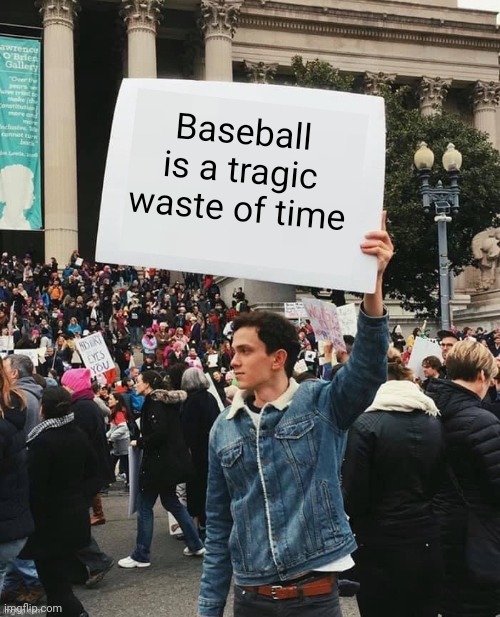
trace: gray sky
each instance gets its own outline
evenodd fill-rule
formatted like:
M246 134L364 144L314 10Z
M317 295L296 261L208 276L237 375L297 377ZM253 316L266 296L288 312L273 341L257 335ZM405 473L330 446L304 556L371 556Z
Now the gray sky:
M461 8L482 9L487 10L496 11L500 13L500 0L458 0L458 6Z

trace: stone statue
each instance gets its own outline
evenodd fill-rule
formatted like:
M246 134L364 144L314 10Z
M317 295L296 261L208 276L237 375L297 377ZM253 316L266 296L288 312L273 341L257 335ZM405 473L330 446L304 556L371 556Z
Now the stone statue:
M500 227L495 228L489 228L475 235L472 241L472 250L475 261L481 272L480 289L487 290L491 288L500 289Z

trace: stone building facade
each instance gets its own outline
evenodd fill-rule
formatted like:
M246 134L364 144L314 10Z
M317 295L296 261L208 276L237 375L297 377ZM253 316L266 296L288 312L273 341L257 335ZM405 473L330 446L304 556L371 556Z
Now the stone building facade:
M478 129L485 132L494 146L500 149L500 115L497 111L500 96L499 63L500 40L494 12L459 9L455 0L146 0L18 0L1 4L0 21L8 25L7 33L29 35L31 28L41 27L44 53L44 165L45 257L56 256L62 264L77 245L89 258L93 251L101 185L114 101L122 77L170 77L228 81L232 80L285 83L289 76L292 57L300 54L305 60L322 59L340 70L363 77L366 93L376 93L381 83L413 85L422 115L437 114L444 108L460 114ZM475 270L462 274L456 282L456 290L470 293L477 284ZM283 286L283 300L292 299L292 290Z

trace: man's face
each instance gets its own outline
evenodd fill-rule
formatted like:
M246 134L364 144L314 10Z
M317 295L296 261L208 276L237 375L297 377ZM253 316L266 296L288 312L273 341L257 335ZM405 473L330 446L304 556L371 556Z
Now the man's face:
M427 379L431 378L435 378L439 377L439 371L438 371L434 368L428 365L424 364L422 366L424 375Z
M440 344L443 361L446 361L446 358L449 352L456 343L458 341L453 337L445 337L441 340Z
M241 327L234 335L233 342L234 354L231 364L236 378L238 382L238 387L242 389L255 390L271 383L275 376L277 371L276 360L276 351L268 355L265 345L258 336L257 329L250 327Z

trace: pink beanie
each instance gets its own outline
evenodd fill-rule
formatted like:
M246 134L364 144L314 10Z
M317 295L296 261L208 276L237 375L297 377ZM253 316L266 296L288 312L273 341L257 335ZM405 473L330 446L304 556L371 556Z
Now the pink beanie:
M72 369L68 370L62 375L61 382L62 385L68 387L73 392L80 392L91 388L91 371L87 368L81 368L77 369Z

